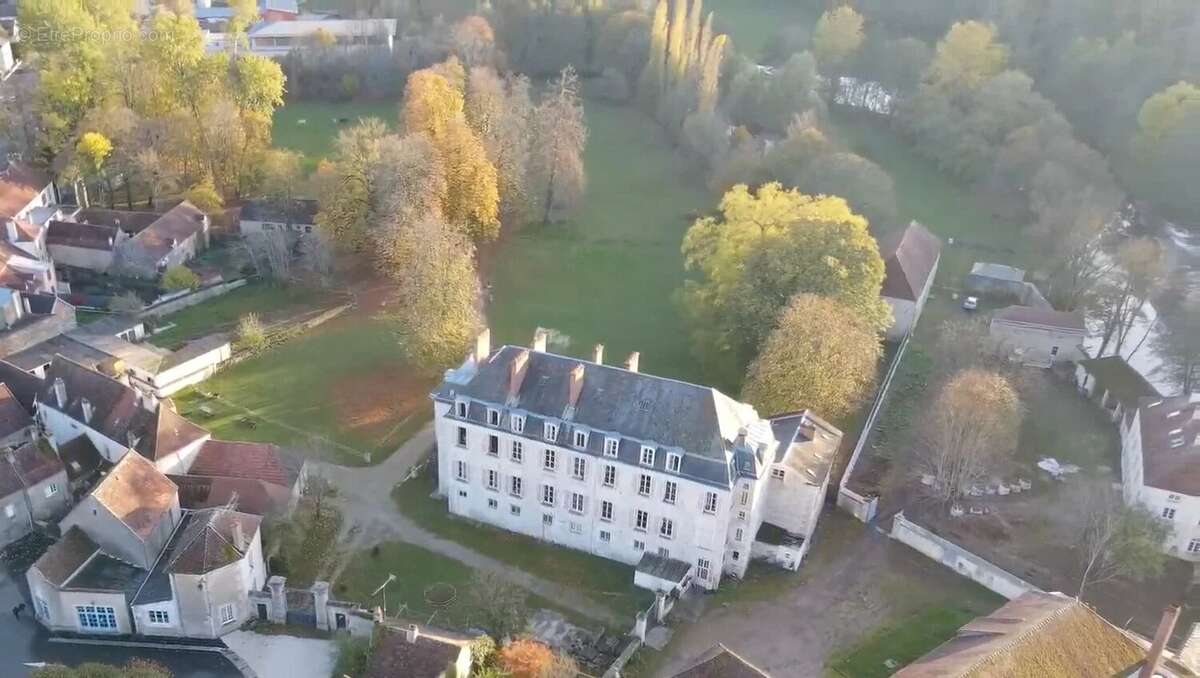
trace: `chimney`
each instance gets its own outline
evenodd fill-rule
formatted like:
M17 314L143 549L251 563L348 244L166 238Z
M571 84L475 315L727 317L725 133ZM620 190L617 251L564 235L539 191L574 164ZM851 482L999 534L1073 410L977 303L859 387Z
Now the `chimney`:
M15 221L10 219L6 221L6 228L8 241L15 243L18 239L18 234Z
M515 405L518 399L520 390L528 370L529 356L529 350L523 348L514 358L509 365L509 378L507 400L509 406Z
M476 364L480 364L487 359L490 354L490 329L485 329L477 335L473 356L473 359Z
M596 344L593 350L592 358L592 362L599 364L603 364L604 346L603 344Z
M93 406L87 398L82 398L80 402L81 404L83 420L86 423L90 423L93 413Z
M65 408L67 396L66 395L66 389L64 380L60 377L56 377L53 385L55 399L58 408L61 409Z
M232 535L234 547L240 551L245 551L247 548L244 531L241 521L235 517L232 522Z
M406 643L415 644L420 636L419 630L416 624L409 624L404 630Z
M640 353L635 351L631 353L625 362L624 366L626 370L633 372L638 372L639 370Z
M1153 678L1156 672L1167 643L1170 638L1181 611L1180 606L1172 605L1165 609L1144 663L1137 678Z
M547 348L548 332L546 329L539 327L536 331L533 339L532 350L539 352L545 352Z
M570 372L568 407L573 411L576 407L582 390L585 368L583 363L578 363Z

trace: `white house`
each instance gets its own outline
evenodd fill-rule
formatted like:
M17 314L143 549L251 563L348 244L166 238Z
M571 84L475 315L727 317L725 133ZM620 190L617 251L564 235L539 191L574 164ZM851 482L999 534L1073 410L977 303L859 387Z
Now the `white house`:
M394 19L325 19L268 20L254 25L247 33L250 51L263 56L283 56L293 49L313 46L318 35L328 35L340 46L350 47L359 46L382 46L392 51L398 21Z
M1124 500L1129 504L1141 504L1172 525L1173 533L1167 544L1167 552L1176 557L1194 562L1200 562L1200 393L1166 398L1143 398L1134 415L1121 427L1122 441L1122 479Z
M532 347L506 346L492 352L488 332L481 334L472 353L433 393L438 451L439 490L452 513L571 548L638 566L638 583L656 580L655 588L717 587L722 573L742 577L752 556L767 558L794 569L802 559L822 505L832 457L842 433L806 411L764 420L754 409L711 388L640 373L636 352L620 367L603 364L603 346L597 346L590 361L545 352L547 333L539 330ZM775 543L759 543L764 528Z
M885 263L885 276L880 295L891 306L894 322L886 334L889 340L898 341L911 332L921 314L936 275L942 246L941 241L918 222L914 221L904 230L885 236L879 243L881 255Z
M1083 318L1080 314L1049 309L1013 305L996 311L989 324L989 335L1005 350L1011 353L1012 357L1026 364L1048 366L1065 361L1072 362L1086 358L1083 346L1087 334Z

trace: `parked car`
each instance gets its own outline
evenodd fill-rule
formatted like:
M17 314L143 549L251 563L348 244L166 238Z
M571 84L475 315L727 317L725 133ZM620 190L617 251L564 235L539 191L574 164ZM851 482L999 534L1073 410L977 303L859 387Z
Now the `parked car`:
M962 307L964 310L971 311L977 310L978 306L978 297L974 296L967 296L963 302Z

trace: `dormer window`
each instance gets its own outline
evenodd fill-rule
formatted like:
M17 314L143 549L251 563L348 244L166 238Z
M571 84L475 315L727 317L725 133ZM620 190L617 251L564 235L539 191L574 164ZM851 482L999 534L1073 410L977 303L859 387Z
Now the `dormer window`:
M667 461L666 466L668 471L675 473L680 472L681 466L682 456L675 453L669 453L667 456Z
M492 426L498 426L500 423L500 413L498 410L489 408L487 412L488 424Z
M604 452L605 456L612 457L618 456L619 442L618 438L609 437L605 439Z
M557 440L558 434L558 423L545 422L544 427L544 435L545 439L552 442Z
M524 432L525 418L523 415L512 415L511 420L511 427L514 432L519 434Z
M654 466L655 448L648 446L642 446L640 454L640 464L647 466Z
M573 443L575 448L582 449L586 449L588 442L589 436L587 431L580 430L576 429L574 433Z
M1170 447L1173 449L1182 447L1185 443L1185 438L1174 438L1170 440Z
M776 468L771 470L771 477L776 480L785 480L785 471L782 469Z
M1177 428L1172 430L1170 430L1168 435L1173 436L1178 436L1182 434L1183 432L1182 428Z
M466 418L468 413L468 403L465 401L456 401L456 415L460 418Z

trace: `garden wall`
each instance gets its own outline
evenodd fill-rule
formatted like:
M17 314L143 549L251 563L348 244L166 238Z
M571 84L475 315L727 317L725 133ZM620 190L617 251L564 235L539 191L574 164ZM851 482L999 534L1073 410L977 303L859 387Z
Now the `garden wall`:
M247 281L243 278L225 283L221 283L170 299L152 304L141 312L141 317L149 316L162 317L227 293L246 285Z
M1042 592L1039 588L1015 576L992 563L908 520L901 511L895 515L890 536L960 574L1009 599L1013 599L1027 592Z

